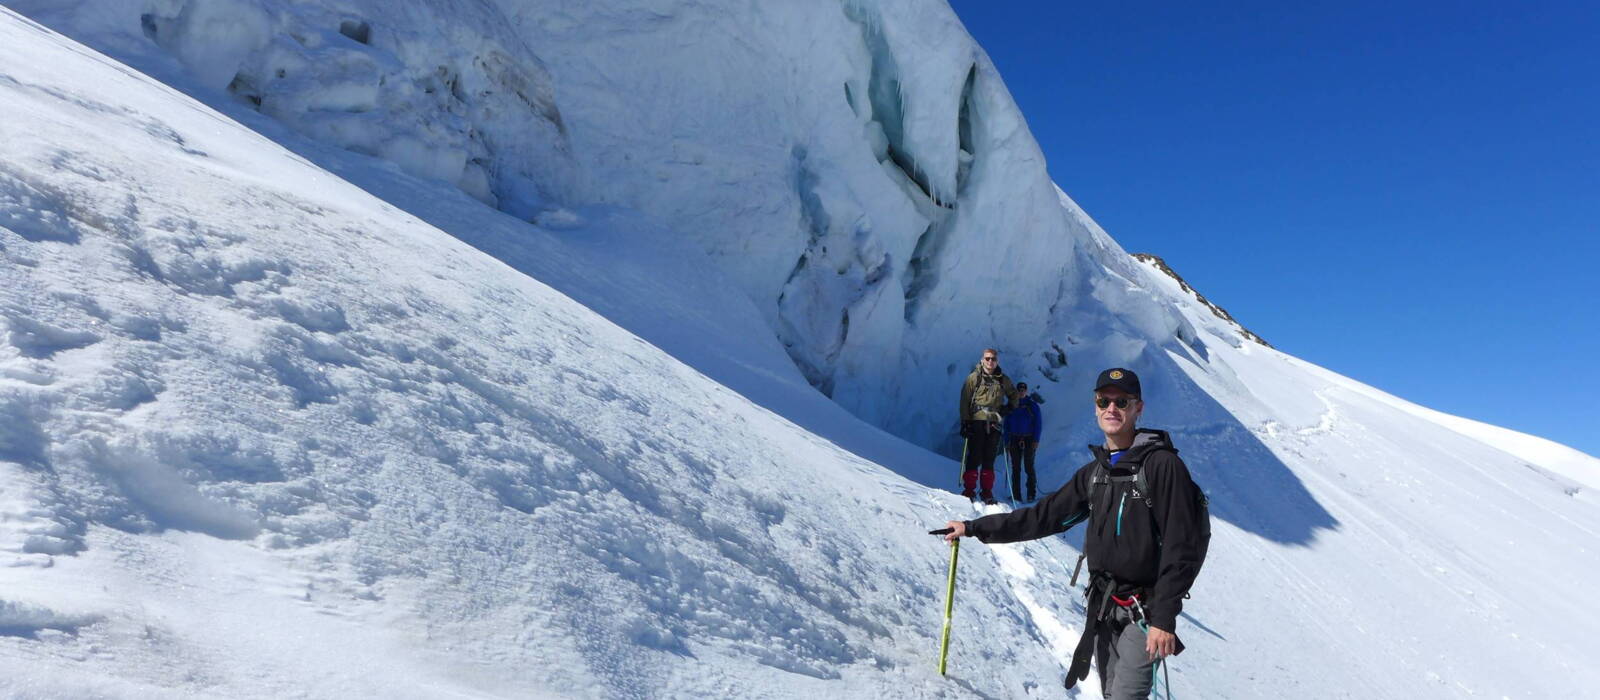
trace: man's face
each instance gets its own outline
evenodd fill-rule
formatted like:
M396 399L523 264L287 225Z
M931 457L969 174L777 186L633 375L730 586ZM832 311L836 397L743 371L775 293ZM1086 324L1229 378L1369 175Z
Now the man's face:
M992 353L984 353L981 359L982 365L985 371L992 371L996 369L998 360L997 354Z
M1118 434L1135 425L1142 411L1142 401L1119 388L1107 387L1095 392L1095 410L1098 424L1101 430L1108 434Z
M1029 390L1025 385L1017 386L1017 394L1018 398L1021 398L1027 396Z

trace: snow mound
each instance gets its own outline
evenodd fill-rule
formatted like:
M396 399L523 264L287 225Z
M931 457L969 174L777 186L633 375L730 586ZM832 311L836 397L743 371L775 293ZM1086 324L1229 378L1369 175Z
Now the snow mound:
M39 605L0 599L0 635L11 636L36 636L47 630L69 634L74 632L79 628L97 621L96 615L63 613Z

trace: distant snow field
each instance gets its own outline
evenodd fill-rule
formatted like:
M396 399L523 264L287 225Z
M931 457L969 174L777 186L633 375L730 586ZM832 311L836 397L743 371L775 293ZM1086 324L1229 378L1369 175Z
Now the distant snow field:
M1105 365L1136 367L1145 381L1148 425L1167 428L1212 503L1215 539L1178 630L1189 650L1170 664L1174 698L1574 698L1600 683L1591 655L1600 612L1576 604L1600 572L1600 461L1552 442L1428 410L1263 346L1166 271L1128 255L1047 177L1042 157L997 72L944 3L886 0L763 3L288 0L17 0L0 9L0 696L24 698L1055 697L1082 624L1083 593L1068 586L1079 536L962 549L948 677L936 671L948 550L926 530L979 514L956 494L955 393L984 346L1046 398L1041 482L1054 489L1088 456L1088 381ZM1094 676L1068 697L1099 697Z

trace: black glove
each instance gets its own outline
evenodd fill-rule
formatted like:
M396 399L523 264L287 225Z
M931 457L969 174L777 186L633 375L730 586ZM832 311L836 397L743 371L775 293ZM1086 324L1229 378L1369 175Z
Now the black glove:
M960 434L963 439L971 439L976 433L976 421L961 421Z

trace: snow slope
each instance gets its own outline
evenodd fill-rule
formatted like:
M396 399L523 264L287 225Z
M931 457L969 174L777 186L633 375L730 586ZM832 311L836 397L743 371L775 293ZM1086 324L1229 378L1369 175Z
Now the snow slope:
M1134 261L1053 185L999 79L942 5L883 3L414 3L398 13L368 2L233 2L22 2L15 6L119 56L114 61L6 12L0 22L0 245L5 342L0 361L0 690L19 696L791 697L826 692L848 697L1053 697L1082 603L1063 583L1076 553L1065 541L966 550L950 679L932 673L945 551L920 531L971 511L942 491L955 465L919 448L945 438L949 394L980 346L995 343L1033 381L1050 374L1045 483L1064 480L1093 432L1071 398L1103 364L1138 365L1152 401L1146 422L1169 428L1212 498L1218 532L1181 632L1191 649L1172 668L1184 697L1550 697L1574 694L1598 680L1585 662L1596 613L1544 600L1576 598L1598 570L1592 458L1536 450L1538 439L1474 429L1248 341L1166 276Z
M853 457L728 391L558 293L297 158L223 117L8 13L5 18L5 298L6 529L0 684L12 695L365 696L500 696L781 695L836 683L856 697L965 695L928 672L942 550L920 530L966 506ZM1035 644L1000 650L1006 662L968 681L1012 684L1051 659ZM981 603L972 608L1025 640L1026 622ZM1004 587L1000 573L973 574L974 586ZM955 661L973 669L980 648L967 647ZM482 208L485 223L512 220Z

